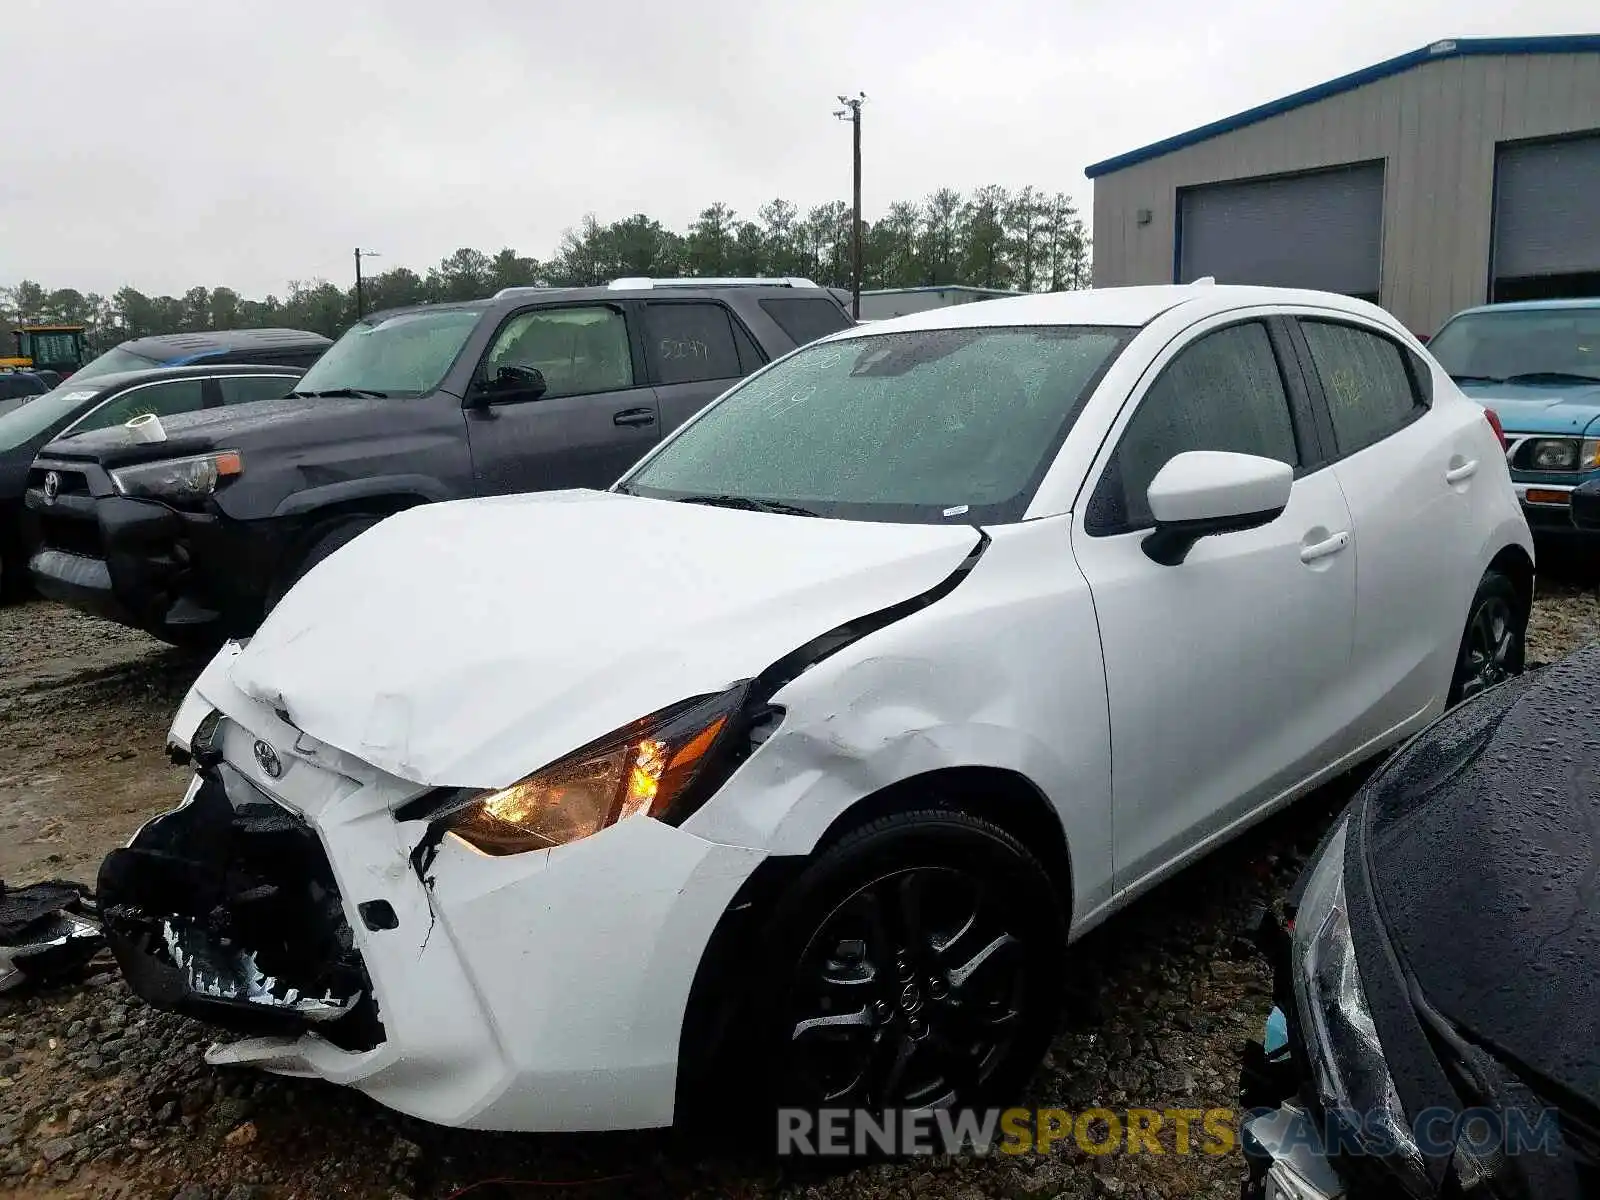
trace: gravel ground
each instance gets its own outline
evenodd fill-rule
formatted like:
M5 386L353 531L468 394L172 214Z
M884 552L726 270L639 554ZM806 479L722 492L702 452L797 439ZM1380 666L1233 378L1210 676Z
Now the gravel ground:
M0 1195L213 1200L430 1197L790 1197L807 1200L884 1196L939 1200L1080 1198L1235 1197L1240 1173L1238 1156L1124 1154L1090 1157L1064 1143L1048 1156L942 1158L840 1170L765 1167L688 1152L661 1135L545 1137L475 1134L430 1128L331 1085L208 1068L200 1058L211 1037L201 1025L139 1005L107 963L99 963L79 983L0 1000ZM1253 910L1284 892L1354 785L1347 780L1315 794L1156 890L1074 949L1075 994L1051 1053L1030 1087L1027 1103L1080 1110L1091 1105L1206 1108L1233 1106L1240 1044L1258 1033L1268 1007L1269 976L1243 936ZM40 602L0 610L0 876L13 883L60 874L91 881L99 857L180 795L185 777L161 753L165 726L199 662L134 634ZM1600 635L1600 605L1588 585L1542 582L1529 639L1532 659L1551 660Z

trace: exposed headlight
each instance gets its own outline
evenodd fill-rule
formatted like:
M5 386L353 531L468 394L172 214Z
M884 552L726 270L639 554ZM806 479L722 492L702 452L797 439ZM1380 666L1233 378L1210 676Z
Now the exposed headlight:
M111 471L110 476L116 491L123 496L181 502L197 501L213 493L222 479L242 473L242 457L237 451L224 451L206 455L163 460L120 468Z
M1344 819L1312 869L1295 916L1291 948L1294 985L1302 1029L1322 1105L1350 1125L1372 1152L1393 1156L1390 1161L1414 1182L1427 1182L1422 1156L1410 1129L1386 1063L1362 985L1350 929L1344 883L1348 820Z
M1526 469L1545 471L1567 471L1600 467L1600 439L1536 438L1528 442L1520 457Z
M510 787L486 793L464 794L439 816L446 829L486 854L507 855L557 846L586 837L620 821L639 816L661 817L669 813L712 760L713 752L743 700L746 688L741 686L720 695L689 700L635 722L539 770Z

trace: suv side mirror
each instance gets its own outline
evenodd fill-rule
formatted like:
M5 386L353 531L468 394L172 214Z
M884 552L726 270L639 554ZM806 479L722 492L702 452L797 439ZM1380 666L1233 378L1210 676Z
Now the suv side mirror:
M483 381L476 390L475 399L480 403L505 403L538 400L548 391L547 384L541 371L536 368L512 365L498 367L494 376Z
M1577 528L1590 531L1600 531L1600 480L1594 480L1583 484L1574 489L1571 495L1571 520Z
M1293 482L1293 469L1286 463L1254 455L1214 451L1191 451L1178 454L1163 466L1148 487L1147 498L1157 526L1141 545L1147 556L1161 565L1180 565L1199 538L1260 527L1279 517L1288 505Z

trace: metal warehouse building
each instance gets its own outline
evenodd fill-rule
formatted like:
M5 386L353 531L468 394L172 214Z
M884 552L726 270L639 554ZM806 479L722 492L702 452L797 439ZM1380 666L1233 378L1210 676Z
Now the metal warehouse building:
M1210 275L1223 282L1313 287L1375 299L1418 333L1431 334L1453 311L1486 301L1600 294L1600 35L1444 41L1092 166L1095 286L1182 281Z

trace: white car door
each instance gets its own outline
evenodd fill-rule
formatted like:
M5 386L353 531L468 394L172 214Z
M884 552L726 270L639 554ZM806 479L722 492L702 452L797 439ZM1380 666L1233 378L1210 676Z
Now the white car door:
M1104 656L1112 739L1114 869L1119 892L1143 880L1329 763L1345 750L1356 581L1350 516L1334 472L1323 468L1321 445L1284 321L1229 315L1202 323L1169 345L1146 373L1103 448L1073 522L1073 552L1091 588ZM1225 450L1276 458L1297 468L1290 501L1283 515L1257 529L1202 538L1178 566L1158 565L1140 547L1153 525L1146 494L1151 479L1174 455L1188 450Z
M1361 742L1397 735L1442 709L1472 595L1478 583L1482 535L1474 520L1473 489L1498 482L1485 455L1500 452L1489 444L1481 409L1464 405L1429 406L1431 366L1378 326L1340 313L1298 316L1297 343L1314 400L1326 404L1323 437L1337 449L1334 469L1352 513L1358 562L1354 659L1360 702L1355 734Z

